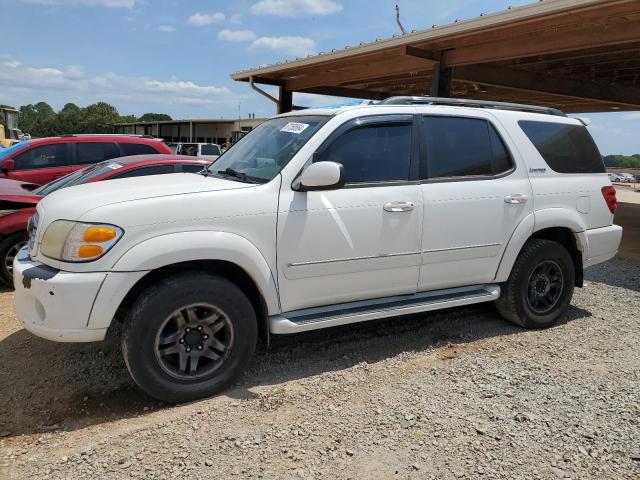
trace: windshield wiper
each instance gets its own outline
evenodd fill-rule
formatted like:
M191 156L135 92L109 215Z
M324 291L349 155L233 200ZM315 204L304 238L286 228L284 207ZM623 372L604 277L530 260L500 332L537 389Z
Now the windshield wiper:
M247 174L238 171L231 168L226 168L225 170L221 170L217 171L218 174L227 175L235 178L243 182L248 183L263 183L264 180L249 176Z

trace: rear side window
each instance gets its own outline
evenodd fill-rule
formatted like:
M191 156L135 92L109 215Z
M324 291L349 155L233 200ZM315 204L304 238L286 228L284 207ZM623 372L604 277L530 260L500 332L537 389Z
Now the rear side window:
M117 179L144 176L175 173L175 166L172 164L165 164L163 165L158 165L145 167L129 170L118 175L111 177L111 179Z
M585 126L536 121L519 121L519 125L551 169L559 173L605 173L605 168L602 158L594 141Z
M45 168L60 167L68 165L68 149L67 144L61 143L45 145L33 148L15 157L15 170L25 170Z
M220 149L218 145L202 145L201 148L201 154L204 155L221 155L221 153Z
M151 146L146 144L124 143L120 143L119 145L122 150L126 156L131 156L147 154L156 154L159 152Z
M409 180L411 157L411 137L412 125L408 123L385 123L355 128L341 135L326 149L314 161L330 161L339 163L344 166L346 183L361 183Z
M512 167L512 160L505 145L493 126L487 120L470 118L435 116L424 117L423 134L425 138L428 175L429 179L489 176L495 176L509 171Z
M121 156L119 149L115 143L103 142L88 142L84 143L75 143L76 151L76 155L74 164L78 165L87 164L91 164L100 162Z

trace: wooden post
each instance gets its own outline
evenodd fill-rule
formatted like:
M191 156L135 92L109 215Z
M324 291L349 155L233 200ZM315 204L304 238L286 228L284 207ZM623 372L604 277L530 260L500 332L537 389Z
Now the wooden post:
M292 111L293 107L293 91L286 90L284 86L280 86L279 91L278 114L285 113Z
M436 97L451 97L452 68L444 67L443 62L438 62L434 65L433 70L431 92L431 96Z

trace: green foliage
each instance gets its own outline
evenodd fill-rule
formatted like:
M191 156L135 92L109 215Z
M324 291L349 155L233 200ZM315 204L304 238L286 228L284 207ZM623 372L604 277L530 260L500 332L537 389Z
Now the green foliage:
M640 154L635 154L630 156L620 155L608 155L603 157L605 166L609 167L630 168L640 168Z
M57 136L67 134L96 133L113 133L112 125L116 123L142 121L154 121L171 120L171 117L165 114L149 113L145 114L139 119L132 115L121 116L115 107L105 102L99 102L82 108L72 103L67 103L59 112L55 112L52 107L45 102L25 105L19 108L18 126L23 132L28 133L35 137Z
M143 122L164 121L169 121L173 119L168 115L166 114L156 113L144 113L138 120Z

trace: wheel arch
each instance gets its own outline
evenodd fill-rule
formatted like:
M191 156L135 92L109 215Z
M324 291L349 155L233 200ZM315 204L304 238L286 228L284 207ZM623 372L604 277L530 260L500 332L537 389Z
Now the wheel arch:
M102 285L94 303L88 324L88 328L105 328L112 324L114 318L121 317L122 309L127 308L139 292L160 276L195 270L204 271L223 276L237 285L247 293L254 306L258 318L261 335L268 341L267 317L280 312L279 298L275 278L267 261L255 245L240 235L224 232L196 231L175 233L152 238L135 245L117 260Z
M506 282L515 262L522 249L528 240L532 238L547 239L561 244L567 249L573 260L575 272L575 286L582 287L583 283L583 257L587 252L588 245L584 232L586 227L577 214L567 209L555 208L543 210L528 216L517 226L506 248L498 268L495 278L495 282Z

